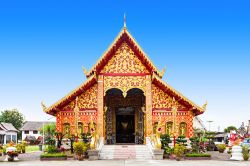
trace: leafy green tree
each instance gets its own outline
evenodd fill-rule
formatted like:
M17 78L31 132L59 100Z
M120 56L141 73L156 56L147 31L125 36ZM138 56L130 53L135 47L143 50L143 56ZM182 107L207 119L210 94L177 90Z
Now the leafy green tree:
M230 133L231 130L235 130L236 132L237 128L234 126L229 126L223 130L225 131L223 132Z
M19 130L23 125L25 119L23 114L21 113L16 109L11 109L13 110L6 110L1 112L0 117L0 122L11 123L12 123L12 124L15 128Z
M40 133L42 133L42 135L44 131L44 137L45 144L54 145L55 143L54 137L56 134L56 127L55 123L48 123L50 124L46 124L40 129Z
M40 133L43 133L43 128L44 130L44 132L45 136L52 137L54 136L56 131L56 127L55 123L48 123L50 124L46 124L40 129Z

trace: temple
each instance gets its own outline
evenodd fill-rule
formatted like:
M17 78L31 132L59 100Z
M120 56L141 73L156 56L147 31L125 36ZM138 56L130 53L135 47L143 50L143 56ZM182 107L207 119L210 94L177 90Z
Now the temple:
M189 138L193 136L193 120L195 116L202 114L205 110L205 106L201 107L195 104L162 80L165 70L159 71L139 45L130 33L125 25L113 42L93 67L88 72L85 68L86 81L60 100L48 108L43 103L42 105L45 112L56 117L56 130L68 136L73 135L79 136L83 133L92 132L90 125L93 124L99 137L104 139L104 144L145 144L145 139L155 133L158 124L161 123L162 133L166 133L173 137L177 137L181 135Z

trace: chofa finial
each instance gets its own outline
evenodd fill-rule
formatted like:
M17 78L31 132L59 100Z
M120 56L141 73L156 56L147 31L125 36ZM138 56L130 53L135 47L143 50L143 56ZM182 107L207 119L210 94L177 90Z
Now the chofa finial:
M43 111L46 112L47 108L47 107L42 100L41 104Z
M85 76L87 76L88 72L88 70L83 66L82 65L82 69Z
M124 12L124 28L126 28L126 14Z
M205 112L207 107L208 102L206 100L206 102L202 107L202 108Z

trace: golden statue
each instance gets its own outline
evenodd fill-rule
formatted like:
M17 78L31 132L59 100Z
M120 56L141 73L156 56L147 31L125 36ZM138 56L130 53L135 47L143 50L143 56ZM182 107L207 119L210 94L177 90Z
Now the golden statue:
M165 66L160 73L160 76L163 77L166 71L166 66Z
M89 125L91 134L91 138L90 147L92 149L96 149L99 138L98 134L97 133L94 122L93 121L91 116L91 121Z
M159 123L157 125L156 130L156 134L151 138L153 143L154 143L155 150L156 149L161 149L161 145L162 146L160 137L162 132L162 128L163 124L162 123L161 118L160 116Z

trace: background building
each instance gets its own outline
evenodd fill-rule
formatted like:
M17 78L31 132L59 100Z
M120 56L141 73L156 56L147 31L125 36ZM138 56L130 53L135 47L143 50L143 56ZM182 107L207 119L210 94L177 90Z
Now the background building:
M0 123L0 144L6 144L12 141L12 142L17 143L17 134L18 130L10 123L2 123L4 122Z

